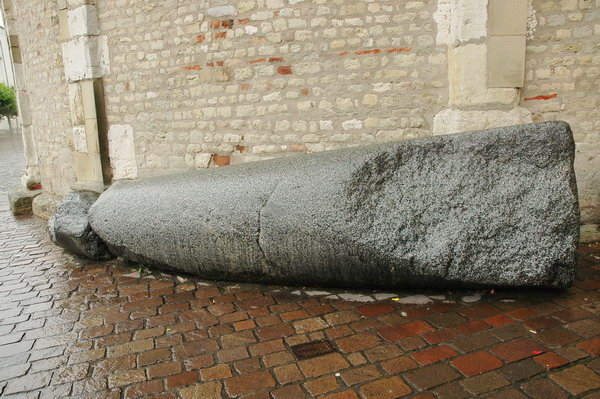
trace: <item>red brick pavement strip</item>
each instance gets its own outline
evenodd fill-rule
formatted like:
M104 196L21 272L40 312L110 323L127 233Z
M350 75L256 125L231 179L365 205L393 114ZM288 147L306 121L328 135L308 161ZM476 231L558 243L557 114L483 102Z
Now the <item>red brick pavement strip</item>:
M288 399L317 397L337 399L434 398L561 398L573 397L598 398L600 394L600 328L600 245L580 247L579 278L573 288L559 292L498 292L486 295L477 303L463 303L460 296L472 293L421 292L417 294L446 296L426 305L401 305L389 299L365 303L292 293L296 288L209 282L157 273L140 275L122 262L89 263L65 254L46 240L43 222L33 218L14 219L5 212L0 214L0 396L8 398L139 398L171 399L204 398ZM315 358L297 361L289 347L294 345L324 339L334 342L336 352Z

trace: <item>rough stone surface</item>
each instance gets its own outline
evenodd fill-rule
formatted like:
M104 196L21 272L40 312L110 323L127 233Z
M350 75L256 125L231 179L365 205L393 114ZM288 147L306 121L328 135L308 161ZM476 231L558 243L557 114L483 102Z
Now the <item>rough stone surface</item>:
M210 278L309 284L380 286L487 285L562 287L570 285L574 276L579 217L575 177L573 169L574 143L568 123L548 122L358 148L354 148L130 182L118 182L103 194L90 210L90 224L116 253L132 260Z
M55 214L57 209L60 202L59 198L49 193L44 191L43 193L34 198L32 205L32 211L34 215L39 217L45 220L49 220Z
M73 253L92 259L110 259L112 256L103 240L92 230L88 220L88 212L91 206L98 198L98 194L91 192L73 192L66 195L63 201L58 208L56 213L48 223L48 232L53 242Z
M14 216L32 214L32 203L35 198L43 192L40 190L34 191L28 190L24 188L20 188L12 191L8 193L8 198L11 212Z

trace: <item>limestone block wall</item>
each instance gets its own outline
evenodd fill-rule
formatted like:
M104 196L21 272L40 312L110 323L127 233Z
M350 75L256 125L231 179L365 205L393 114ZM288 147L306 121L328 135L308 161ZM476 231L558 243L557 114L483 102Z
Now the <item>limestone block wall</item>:
M98 0L100 30L109 37L112 73L105 80L108 124L128 126L133 133L139 175L144 176L188 169L258 160L298 152L315 151L430 135L433 117L447 101L446 47L435 43L436 27L432 16L437 6L435 1L280 0L202 1L167 0L158 2Z
M99 149L110 161L112 179L132 178L253 161L292 154L538 121L564 119L572 125L578 146L576 166L584 224L600 223L600 91L597 84L600 71L600 0L84 0L14 2L26 73L43 184L58 196L74 185L73 157L83 147L73 138L106 131L107 148ZM68 82L94 78L98 130L72 124L70 115ZM71 61L78 48L106 69L88 76L74 76ZM74 49L61 54L60 15ZM81 35L95 41L97 49L81 43ZM78 163L77 175L82 174L86 163ZM56 9L68 10L56 16Z
M28 120L25 124L27 128L31 127L36 149L42 184L45 190L56 195L62 195L70 191L70 185L75 179L73 166L68 89L65 80L59 41L58 9L56 0L32 1L5 1L5 10L8 21L13 20L9 27L12 40L18 40L22 62L22 71L17 71L19 76L18 82L20 91L26 90L28 95L29 111L26 116Z
M536 0L530 13L533 23L527 44L525 83L520 95L522 106L530 111L534 121L565 120L571 125L577 145L576 167L582 215L582 224L600 223L600 0L572 0L550 1Z

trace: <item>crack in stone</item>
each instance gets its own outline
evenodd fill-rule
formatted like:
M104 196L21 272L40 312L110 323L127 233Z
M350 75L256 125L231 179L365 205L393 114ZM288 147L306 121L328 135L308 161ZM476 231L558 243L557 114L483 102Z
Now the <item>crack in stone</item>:
M271 269L275 269L275 263L269 260L263 247L262 246L260 241L261 239L262 227L261 229L262 217L262 212L270 200L279 184L279 182L276 182L273 188L269 194L265 199L261 205L260 209L258 211L258 216L257 239L257 244L260 251L267 265L271 267Z

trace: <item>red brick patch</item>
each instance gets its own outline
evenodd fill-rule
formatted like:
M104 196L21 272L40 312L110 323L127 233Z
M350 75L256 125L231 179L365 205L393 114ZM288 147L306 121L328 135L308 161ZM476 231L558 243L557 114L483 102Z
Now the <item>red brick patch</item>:
M212 160L216 166L226 166L230 165L230 156L226 156L215 154L213 154Z
M558 96L555 92L554 94L546 95L540 95L532 97L525 98L524 101L539 100L547 100L555 98Z
M292 68L291 66L281 66L277 68L277 72L282 75L286 75L291 74L293 73Z

